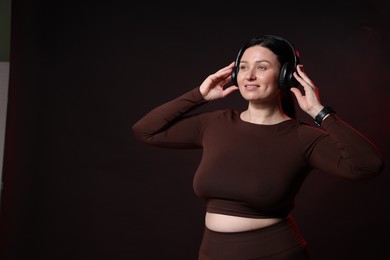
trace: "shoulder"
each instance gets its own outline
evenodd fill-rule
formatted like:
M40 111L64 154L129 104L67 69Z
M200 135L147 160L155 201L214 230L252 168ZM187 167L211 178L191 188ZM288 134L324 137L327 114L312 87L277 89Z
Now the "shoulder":
M309 124L308 122L302 121L297 120L297 122L298 128L301 133L309 134L313 134L318 135L318 134L323 135L321 134L326 134L326 131L316 126Z
M199 123L205 127L207 126L216 125L221 125L221 124L237 122L237 120L239 117L240 113L237 111L233 109L215 109L213 110L208 110L198 111L195 115L197 118Z
M233 109L216 109L214 110L208 110L200 111L196 114L200 116L200 117L212 119L223 118L230 118L239 116L240 113L237 111Z
M318 127L302 121L298 121L298 139L300 144L304 146L310 146L318 142L322 139L328 136L328 133L324 130Z

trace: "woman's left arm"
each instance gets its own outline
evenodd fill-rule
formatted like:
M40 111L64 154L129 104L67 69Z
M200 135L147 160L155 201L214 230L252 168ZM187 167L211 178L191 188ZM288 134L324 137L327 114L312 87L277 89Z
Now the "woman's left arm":
M294 76L300 83L304 89L304 94L297 88L290 88L296 97L299 105L301 109L315 119L317 115L322 114L320 123L322 128L326 131L310 148L310 160L315 168L350 179L360 179L376 175L382 172L384 168L384 161L380 153L374 144L366 137L361 133L346 123L333 113L329 112L324 113L324 107L320 101L319 90L304 72L302 65L298 65Z
M312 131L311 127L306 127L301 130L300 139L308 159L313 168L351 180L356 180L369 178L380 174L384 169L384 161L382 156L376 146L366 137L361 133L346 123L334 114L330 114L321 124L323 130L319 129Z

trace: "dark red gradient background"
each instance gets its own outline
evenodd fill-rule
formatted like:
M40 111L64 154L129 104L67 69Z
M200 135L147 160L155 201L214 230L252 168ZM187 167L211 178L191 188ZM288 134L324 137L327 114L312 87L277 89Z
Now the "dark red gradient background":
M131 125L150 109L199 85L205 77L233 61L238 50L249 37L265 34L278 34L290 40L299 51L306 71L319 88L322 102L333 107L341 118L363 133L375 143L389 165L390 141L390 27L388 1L348 1L304 3L291 1L270 3L220 3L211 8L208 2L185 3L174 6L150 3L134 5L127 1L13 1L10 80L0 218L0 260L29 259L51 260L88 259L166 259L195 260L202 234L204 204L192 192L192 178L200 157L200 151L161 150L138 143L130 132ZM389 169L382 175L368 181L351 183L321 172L315 172L307 179L297 199L293 213L307 241L314 260L361 260L390 258L388 242L390 211ZM244 106L238 93L211 106ZM312 122L306 115L300 114L300 119Z

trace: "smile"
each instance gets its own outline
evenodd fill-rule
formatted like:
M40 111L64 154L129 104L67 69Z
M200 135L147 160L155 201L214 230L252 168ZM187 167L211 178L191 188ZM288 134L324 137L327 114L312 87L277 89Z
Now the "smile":
M248 90L254 90L260 87L257 85L247 85L244 87Z

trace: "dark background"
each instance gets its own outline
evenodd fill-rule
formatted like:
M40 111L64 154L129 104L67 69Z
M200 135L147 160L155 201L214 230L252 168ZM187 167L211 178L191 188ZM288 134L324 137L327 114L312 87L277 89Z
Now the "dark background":
M144 145L135 140L130 129L132 124L152 108L199 85L205 77L230 63L241 46L248 38L266 33L280 35L290 40L300 52L306 71L320 89L322 102L335 108L339 116L373 141L389 164L389 96L390 54L389 1L336 1L315 1L311 4L301 1L247 2L217 3L212 8L209 2L185 2L174 5L146 2L134 4L129 1L12 1L12 15L10 76L0 224L0 259L182 259L195 260L203 231L204 204L192 192L192 179L202 151L165 150ZM307 241L314 260L375 259L389 259L388 241L390 209L389 171L371 180L353 183L316 171L307 179L297 199L293 214ZM245 105L237 92L224 100L209 104L206 108ZM312 123L312 119L299 113L299 119Z

